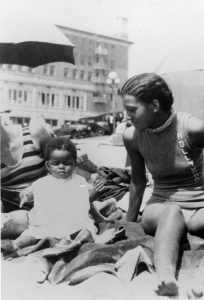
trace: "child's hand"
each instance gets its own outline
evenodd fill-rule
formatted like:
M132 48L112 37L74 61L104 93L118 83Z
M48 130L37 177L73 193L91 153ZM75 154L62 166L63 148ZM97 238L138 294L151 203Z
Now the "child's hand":
M20 201L19 207L22 208L23 206L26 202L30 202L33 201L33 194L32 187L29 187L20 192L20 196L19 194L21 200Z
M95 190L100 192L101 191L104 189L105 181L105 179L101 178L103 179L99 179L95 181L94 186Z

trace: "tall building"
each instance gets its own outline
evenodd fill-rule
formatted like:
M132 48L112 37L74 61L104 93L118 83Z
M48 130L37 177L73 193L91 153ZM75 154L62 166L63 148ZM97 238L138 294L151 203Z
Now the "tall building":
M118 75L118 77L122 83L127 79L128 71L128 50L131 43L123 33L114 37L84 31L57 25L58 27L75 46L74 52L75 60L75 65L61 62L47 64L33 69L24 66L14 65L0 65L0 95L1 99L0 106L3 108L11 109L11 117L15 123L27 123L32 116L39 115L43 116L52 126L58 126L69 121L75 121L79 118L96 115L102 113L110 112L112 110L111 95L111 90L106 81L110 71L115 71ZM116 111L122 111L122 100L115 94Z

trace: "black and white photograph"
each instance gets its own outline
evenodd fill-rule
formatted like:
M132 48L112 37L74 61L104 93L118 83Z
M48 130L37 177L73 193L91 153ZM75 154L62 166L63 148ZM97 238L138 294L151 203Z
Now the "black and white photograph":
M204 299L204 1L198 0L0 0L0 82L1 200L1 300L184 300Z

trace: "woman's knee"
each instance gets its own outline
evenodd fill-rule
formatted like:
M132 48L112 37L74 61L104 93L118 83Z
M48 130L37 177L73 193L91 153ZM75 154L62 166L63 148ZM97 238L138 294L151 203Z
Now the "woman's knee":
M172 204L173 205L168 205L167 209L166 209L161 217L160 221L163 226L174 226L174 225L181 229L187 228L186 227L186 225L184 216L181 209L178 205Z
M15 211L8 213L2 213L1 235L1 238L4 239L10 238L13 239L17 238L22 232L28 228L28 211L22 210L17 210L19 211Z
M182 213L181 208L177 205L172 204L168 205L167 204L163 204L158 207L158 209L157 210L156 206L154 211L150 211L144 212L142 220L143 227L145 232L149 234L154 234L156 231L158 226L160 225L166 227L175 225L180 227L183 228L185 227L185 222L184 217Z

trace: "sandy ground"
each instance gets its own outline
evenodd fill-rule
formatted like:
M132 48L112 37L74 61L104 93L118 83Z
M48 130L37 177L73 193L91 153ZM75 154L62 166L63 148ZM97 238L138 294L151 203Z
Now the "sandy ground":
M100 273L75 286L69 286L66 282L58 285L52 285L48 282L41 284L36 283L36 279L39 275L39 269L31 264L25 259L21 258L15 262L2 261L2 266L1 299L4 300L65 300L74 300L155 300L176 299L181 300L188 299L185 292L186 285L190 284L190 277L188 281L182 281L186 284L180 287L179 296L171 298L167 297L158 296L154 291L157 282L155 274L151 274L146 271L137 276L130 282L125 282L110 274L104 273ZM199 299L204 299L203 297Z
M103 136L101 137L97 137L81 139L76 139L72 141L77 144L77 148L81 149L79 150L78 151L78 155L84 154L86 153L91 161L95 163L98 166L104 166L111 167L124 168L125 166L126 158L127 154L126 150L124 146L115 146L108 144L109 138L108 136Z
M47 282L40 284L36 283L36 278L38 275L38 269L21 259L16 262L12 262L2 261L2 275L1 298L3 300L48 300L63 300L67 299L74 300L109 300L113 299L118 300L134 300L139 299L143 300L150 299L168 299L165 297L159 297L155 295L153 291L155 283L155 277L147 272L143 273L137 277L130 283L124 283L114 276L106 273L100 273L90 278L77 286L70 286L65 283L53 286Z

